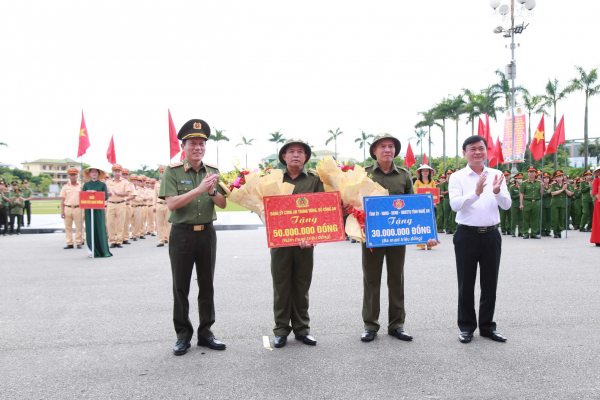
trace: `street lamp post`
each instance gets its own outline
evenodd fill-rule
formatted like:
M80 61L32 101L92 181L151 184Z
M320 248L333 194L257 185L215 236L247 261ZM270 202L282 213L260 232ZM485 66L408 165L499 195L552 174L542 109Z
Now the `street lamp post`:
M515 158L515 102L515 85L516 73L515 50L515 34L520 34L528 25L521 24L515 27L515 17L529 17L534 15L532 11L536 5L536 0L516 0L519 4L515 9L515 0L510 0L510 4L502 4L502 0L490 0L490 5L495 11L495 15L500 15L503 21L504 21L510 13L510 20L511 26L508 30L501 26L494 29L494 33L503 33L505 38L511 38L511 42L510 46L511 52L511 60L510 64L506 65L506 71L507 79L511 79L511 112L512 122L511 126L512 132L512 161L511 174L514 175L518 172L516 167Z

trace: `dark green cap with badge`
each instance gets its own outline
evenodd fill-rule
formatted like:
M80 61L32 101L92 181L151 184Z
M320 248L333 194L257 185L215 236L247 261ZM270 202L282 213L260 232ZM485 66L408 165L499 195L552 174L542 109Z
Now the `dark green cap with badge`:
M394 159L400 152L401 148L401 144L399 140L390 134L388 133L384 133L378 135L374 138L369 150L369 152L372 158L376 160L376 157L373 151L373 149L379 141L386 139L390 139L394 141L395 145L395 150Z
M307 145L304 141L300 139L295 139L293 138L286 141L279 151L279 155L278 156L279 160L283 165L287 165L282 156L286 151L289 146L293 144L299 144L303 146L308 157L306 159L304 163L305 164L310 160L312 152L310 146Z
M179 140L184 140L192 138L203 138L207 141L209 139L211 132L209 125L205 121L198 119L192 119L183 125L179 131L177 136Z

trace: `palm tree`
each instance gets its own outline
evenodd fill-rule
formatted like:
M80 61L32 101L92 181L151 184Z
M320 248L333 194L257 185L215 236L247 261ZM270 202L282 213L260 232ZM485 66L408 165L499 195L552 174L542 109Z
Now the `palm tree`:
M435 109L430 109L430 110L418 113L423 117L423 120L419 122L415 125L415 129L422 128L428 126L428 132L429 152L431 158L431 145L433 144L431 140L431 127L434 125L441 127L441 125L435 121Z
M523 95L523 104L527 111L529 120L528 129L528 137L527 150L531 142L531 118L532 112L534 115L541 114L549 115L545 109L542 96L532 96L528 93ZM533 163L532 162L532 156L529 151L529 164Z
M0 145L8 147L8 145L6 143L2 142L0 142Z
M510 104L512 104L511 91L511 86L504 73L499 70L494 71L500 78L500 82L492 85L488 89L492 91L504 95L506 104L505 111L510 109ZM524 87L520 86L515 86L515 96L517 92L525 93L529 93ZM516 98L515 101L516 104Z
M440 125L443 133L443 167L446 172L446 152L445 129L445 119L448 119L450 114L451 108L451 100L444 98L441 102L436 105L432 110L434 110L434 120L442 120L442 125Z
M426 136L427 132L422 129L417 130L419 131L415 131L415 137L412 137L408 138L409 143L412 139L417 139L416 145L419 146L420 144L420 150L421 162L423 159L423 148L422 150L424 138Z
M488 117L492 118L497 122L497 112L502 109L496 106L496 101L500 98L501 94L490 89L492 88L488 88L481 91L481 97L478 98L478 104L480 115L485 115L487 112Z
M556 130L557 120L556 106L559 101L566 99L568 93L570 93L570 89L566 88L562 90L559 90L559 82L555 77L554 82L550 79L547 84L545 89L546 91L546 95L543 95L544 107L553 107L554 117L554 131ZM557 170L557 151L554 154L554 169Z
M466 115L467 113L467 119L466 124L471 123L472 127L472 137L474 134L474 120L481 115L481 103L483 96L482 94L476 94L470 90L462 88L463 92L468 99L468 103L465 103L463 108Z
M286 139L280 134L281 129L272 133L268 133L272 136L267 140L276 144L276 154L275 152L276 158L276 164L278 168L279 166L278 151L278 144L280 143L284 143Z
M325 145L329 145L327 144L332 140L334 141L335 147L335 159L337 163L337 137L344 133L339 129L341 128L337 128L335 132L334 132L331 130L328 131L331 135L326 141Z
M570 91L584 91L586 100L585 107L584 137L585 152L584 153L584 160L585 170L588 166L589 145L588 141L588 101L590 97L600 94L600 85L594 86L598 78L598 73L597 68L592 69L589 73L586 73L584 69L578 66L576 66L579 76L571 81Z
M217 142L217 168L219 165L219 157L218 142L221 141L229 141L229 138L222 134L226 130L217 130L217 129L213 127L215 134L210 136L209 139Z
M372 134L366 135L364 131L361 130L361 136L355 139L355 143L360 142L359 148L363 148L363 167L366 162L366 145L370 145L371 143L366 142L369 138L373 138L375 136Z
M465 102L463 99L462 95L457 95L459 96L452 97L449 104L448 109L448 117L456 122L456 168L460 167L459 166L459 140L458 136L459 126L459 119L461 115L465 113L464 108Z
M256 139L251 139L247 140L243 135L242 138L242 143L237 144L236 147L241 146L245 146L246 154L246 168L248 168L247 157L247 147L252 145L252 142Z

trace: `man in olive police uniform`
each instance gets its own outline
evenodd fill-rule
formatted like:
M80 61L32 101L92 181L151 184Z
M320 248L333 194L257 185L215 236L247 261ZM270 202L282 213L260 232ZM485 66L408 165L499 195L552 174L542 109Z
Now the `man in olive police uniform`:
M187 157L181 162L169 165L164 172L163 180L158 197L166 201L171 214L168 221L172 223L172 229L169 241L169 251L173 280L174 309L173 320L178 339L173 351L176 356L186 354L193 336L193 327L189 318L189 304L188 297L194 263L199 287L198 304L200 319L198 331L198 345L217 350L224 350L227 346L214 338L211 328L215 320L213 279L215 266L217 238L213 223L216 218L215 205L221 208L226 208L226 200L222 189L217 185L219 174L217 167L203 162L207 141L211 133L209 125L202 120L194 119L184 124L178 134L178 139L183 141L181 147Z
M308 345L316 345L316 340L310 335L309 316L308 312L309 304L309 290L312 279L314 245L304 241L298 246L281 247L270 249L274 296L274 312L275 326L273 330L275 335L274 346L278 348L285 346L287 341L287 336L293 331L296 339ZM293 194L325 192L323 184L318 176L308 172L303 168L311 156L311 149L305 142L299 139L289 139L281 148L278 156L281 163L286 166L283 181L294 185Z
M379 319L380 309L380 291L384 256L387 267L387 279L389 295L388 322L388 334L401 340L409 341L414 338L404 330L405 315L404 300L404 274L403 274L406 246L398 246L367 248L366 243L362 243L363 290L364 289L362 314L364 325L364 331L361 336L362 342L370 342L374 340L380 327ZM370 155L377 161L365 169L374 182L378 183L389 191L389 195L404 195L413 194L412 176L408 170L393 163L393 159L399 154L401 147L400 141L392 135L385 133L375 137L370 147ZM432 239L426 245L431 246L438 243Z
M519 189L520 201L520 210L522 211L523 219L523 238L527 239L531 238L536 239L540 239L539 233L540 227L540 203L542 192L542 186L540 182L536 180L536 169L534 166L530 166L527 170L529 180L522 183ZM521 227L519 227L519 232L521 232Z

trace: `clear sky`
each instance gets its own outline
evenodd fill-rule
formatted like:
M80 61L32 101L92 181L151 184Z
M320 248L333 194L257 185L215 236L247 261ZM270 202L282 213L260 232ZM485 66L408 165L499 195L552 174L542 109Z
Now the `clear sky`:
M401 140L404 151L419 119L417 112L428 110L445 96L459 94L463 87L478 91L497 81L494 70L503 69L510 59L509 40L491 31L502 22L493 16L487 0L369 1L150 1L4 1L0 9L0 140L10 147L0 147L0 161L17 165L39 158L76 158L81 111L85 113L92 145L83 161L108 169L105 153L113 134L118 162L131 169L168 163L168 108L178 130L188 119L202 118L214 128L224 129L231 142L220 142L220 169L229 171L236 156L244 163L244 147L236 147L242 136L256 139L247 156L251 167L276 149L267 139L269 133L280 129L285 138L298 137L308 140L317 150L324 149L328 129L342 128L337 152L362 160L362 152L354 141L363 129L367 133L391 132ZM600 65L598 17L600 3L591 0L577 1L539 0L529 27L517 39L517 84L524 85L533 94L541 94L549 78L558 78L563 85L576 76L575 64L589 70ZM565 113L566 139L583 138L585 95L576 92L558 106L559 119ZM590 100L590 137L600 137L600 96ZM447 156L455 156L455 125L447 121ZM441 130L433 128L433 156L442 155ZM209 142L205 161L216 163L215 142ZM459 143L472 132L462 119L459 125ZM492 122L491 132L494 137L501 133L504 121ZM552 132L552 118L546 121L548 140ZM540 117L534 117L533 131Z

